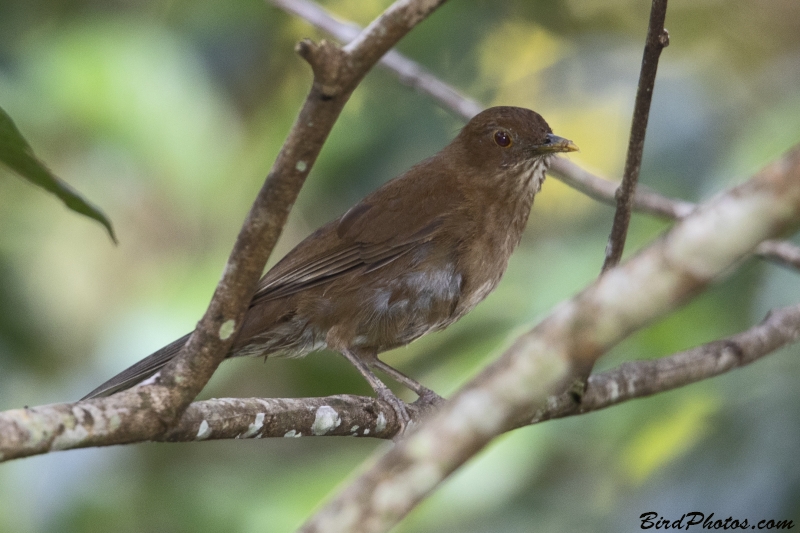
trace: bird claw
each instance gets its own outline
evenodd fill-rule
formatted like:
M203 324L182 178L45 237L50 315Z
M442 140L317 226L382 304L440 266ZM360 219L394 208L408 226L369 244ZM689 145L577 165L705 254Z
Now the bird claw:
M378 399L386 402L391 405L397 416L401 427L397 434L402 435L408 427L412 420L407 408L407 405L401 400L389 389L387 388L376 391Z

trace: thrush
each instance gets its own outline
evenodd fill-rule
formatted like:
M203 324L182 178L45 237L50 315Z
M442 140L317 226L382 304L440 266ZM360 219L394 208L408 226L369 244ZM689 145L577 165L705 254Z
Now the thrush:
M520 239L551 158L557 153L578 150L572 142L553 134L545 120L534 111L515 107L492 107L474 116L446 148L378 188L340 217L318 229L299 244L261 278L241 328L227 357L298 357L327 348L343 354L367 380L379 398L388 401L405 421L409 420L405 406L372 371L377 369L415 392L421 398L439 398L434 392L380 360L377 354L407 344L432 331L442 330L466 314L496 288ZM106 396L131 387L154 375L176 355L189 338L189 334L166 346L102 384L82 399Z

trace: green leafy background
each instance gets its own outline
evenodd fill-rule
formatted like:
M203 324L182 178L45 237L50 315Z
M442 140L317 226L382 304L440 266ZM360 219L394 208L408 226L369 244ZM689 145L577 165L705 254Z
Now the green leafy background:
M256 0L132 2L5 0L0 3L0 104L14 119L39 157L57 174L105 209L121 243L111 247L100 226L86 222L0 168L0 409L75 400L109 376L194 327L211 296L239 226L299 108L311 79L308 67L291 52L301 37L321 37L308 25ZM638 515L650 511L675 519L693 510L744 519L800 519L800 359L797 345L748 368L689 387L594 414L519 430L496 441L396 529L401 532L639 531ZM56 453L0 465L0 532L289 532L383 443L366 439L302 439L152 444ZM569 158L608 177L620 175L650 3L635 0L451 0L400 43L399 49L485 104L521 105L541 111L556 133L574 140L583 150ZM643 182L667 194L698 201L740 181L800 140L800 4L794 0L672 1L667 17L672 43L662 56L641 175ZM550 179L543 186L521 246L498 290L460 323L385 357L446 396L497 355L509 338L595 278L600 268L613 212ZM373 71L353 96L309 177L272 261L381 183L447 144L463 123L382 71ZM800 301L800 275L751 259L729 277L676 314L631 337L600 362L600 370L630 359L657 357L738 331L760 320L770 308ZM202 396L299 396L370 392L341 356L323 353L292 361L237 360L223 365ZM330 0L324 6L364 25L389 3L375 0ZM638 215L633 219L628 254L645 244L668 225Z

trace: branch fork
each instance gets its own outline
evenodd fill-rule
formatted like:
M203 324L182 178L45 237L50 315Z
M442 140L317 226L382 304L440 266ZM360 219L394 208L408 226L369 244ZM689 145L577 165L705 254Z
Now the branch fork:
M313 89L319 92L321 100L328 101L348 91L356 76L350 61L350 55L334 42L322 39L318 44L309 39L303 39L296 45L295 50L311 66L314 76Z

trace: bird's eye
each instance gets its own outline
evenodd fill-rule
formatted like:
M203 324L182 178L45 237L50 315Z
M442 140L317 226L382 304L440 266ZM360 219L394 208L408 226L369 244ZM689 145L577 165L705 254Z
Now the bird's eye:
M512 139L510 134L506 131L503 130L499 130L494 133L494 142L499 146L503 148L511 147L512 143Z

